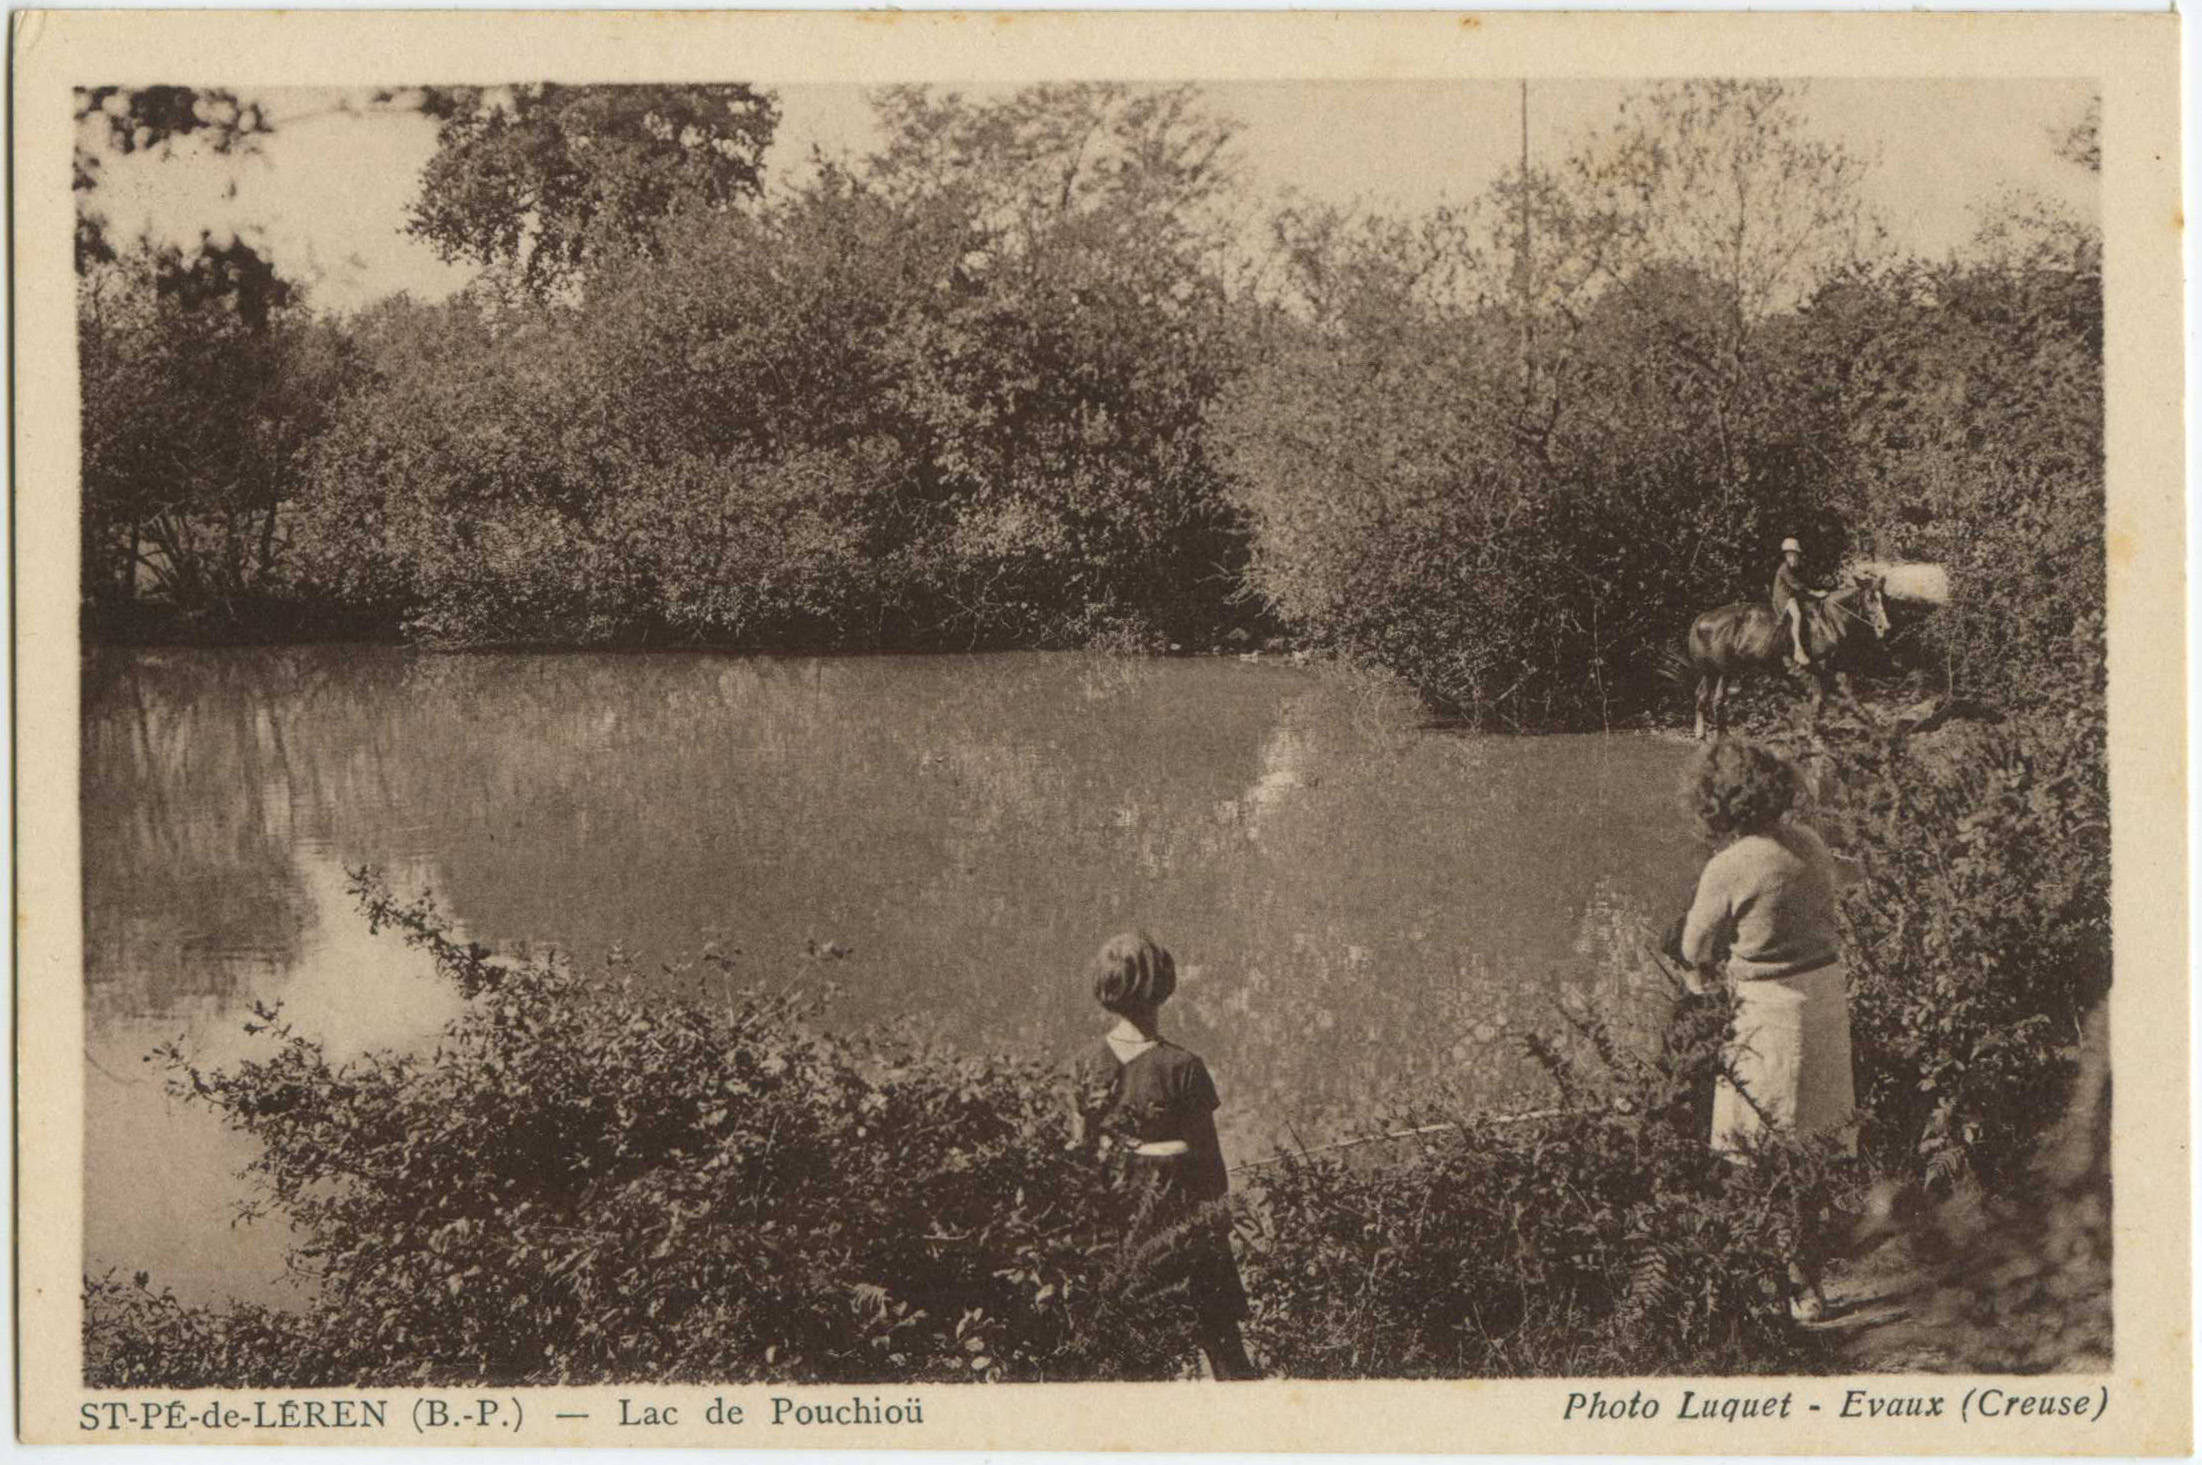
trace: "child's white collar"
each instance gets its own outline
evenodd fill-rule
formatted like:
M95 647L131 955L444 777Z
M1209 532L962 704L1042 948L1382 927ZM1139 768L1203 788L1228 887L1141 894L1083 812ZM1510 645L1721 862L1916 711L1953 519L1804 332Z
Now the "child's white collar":
M1147 1036L1128 1020L1120 1023L1106 1035L1106 1040L1112 1052L1121 1064L1127 1064L1145 1052L1158 1045L1160 1038Z

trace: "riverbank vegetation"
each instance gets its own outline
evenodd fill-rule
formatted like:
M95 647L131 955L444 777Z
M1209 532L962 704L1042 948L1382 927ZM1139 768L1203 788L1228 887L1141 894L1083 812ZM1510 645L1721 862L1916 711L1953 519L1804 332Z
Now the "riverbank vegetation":
M1162 1246L1125 1253L1126 1194L1109 1168L1069 1146L1060 1077L1038 1063L949 1052L893 1030L837 1036L816 1022L833 957L817 956L768 989L719 987L716 958L662 972L499 961L447 938L434 910L364 886L368 918L427 948L467 1005L429 1052L336 1055L263 1012L264 1055L220 1072L162 1053L178 1099L208 1105L255 1140L256 1212L293 1228L292 1265L309 1289L298 1309L184 1307L142 1276L87 1279L87 1381L99 1386L479 1382L1141 1379L1178 1377L1194 1355ZM1317 1154L1241 1177L1238 1223L1255 1310L1250 1336L1272 1369L1302 1376L1409 1376L1797 1365L1778 1290L1789 1250L1832 1205L1832 1172L1821 1155L1777 1149L1734 1171L1705 1148L1695 1102L1717 1058L1719 1014L1693 1007L1658 1059L1629 1058L1593 1027L1549 1055L1567 1113L1526 1130L1459 1114L1461 1127L1375 1165Z
M1827 556L1940 562L1955 589L1948 608L1900 607L1882 675L1906 692L1812 734L1763 723L1812 773L1812 818L1861 873L1844 898L1867 1173L1984 1198L2023 1190L2109 979L2101 250L2094 226L2015 199L1952 259L1903 259L1877 244L1854 187L1865 162L1810 133L1781 85L1732 83L1648 90L1593 145L1456 210L1399 220L1287 208L1251 225L1224 123L1191 91L1059 86L976 103L914 89L880 94L881 149L774 187L755 166L774 114L749 88L664 100L730 122L708 165L632 95L547 87L526 109L527 148L504 157L473 93L413 99L446 125L415 222L485 274L457 298L327 317L240 258L80 241L85 463L84 616L92 636L371 633L442 645L1203 648L1285 635L1398 675L1432 705L1494 728L1598 727L1681 709L1663 668L1698 609L1760 594L1775 544L1793 532ZM218 1073L168 1053L176 1090L255 1138L263 1207L293 1224L310 1299L296 1311L183 1306L145 1278L86 1279L86 1380L96 1385L1174 1377L1191 1355L1153 1268L1109 1240L1125 1218L1105 1171L1065 1153L1053 1078L1034 1065L821 1027L812 1000L608 971L494 963L373 889L369 911L427 946L469 1002L433 1053L336 1055L266 1015L268 1056ZM1421 1139L1283 1159L1242 1182L1238 1221L1255 1349L1275 1371L1306 1377L1792 1371L1826 1361L1782 1322L1787 1257L1842 1248L1865 1182L1818 1151L1775 1147L1740 1169L1711 1158L1694 1102L1717 1061L1722 1014L1685 1004L1665 1045L1622 1039L1586 1018L1541 1047L1559 1115L1499 1126L1466 1105L1396 1116ZM555 221L513 212L520 195L567 200Z
M84 617L94 637L390 634L434 645L718 645L753 649L1241 646L1279 636L1391 669L1437 705L1499 727L1609 726L1674 704L1662 672L1697 610L1760 593L1780 538L1802 535L1824 574L1843 559L1933 560L1951 569L1955 607L1907 628L1904 667L1965 695L2000 694L2098 627L2103 602L2100 230L2036 198L2005 198L1949 258L1908 258L1886 245L1860 199L1870 162L1818 134L1781 83L1689 83L1633 95L1608 130L1464 203L1417 217L1366 216L1254 197L1235 162L1234 125L1192 89L1049 86L977 101L912 87L880 91L870 154L766 174L775 104L751 87L438 89L383 98L437 118L442 142L421 180L412 230L481 275L455 298L325 314L242 242L189 253L109 238L97 211L100 149L156 146L185 130L245 150L273 123L224 94L85 93L79 316L84 372ZM2095 168L2088 122L2038 145Z

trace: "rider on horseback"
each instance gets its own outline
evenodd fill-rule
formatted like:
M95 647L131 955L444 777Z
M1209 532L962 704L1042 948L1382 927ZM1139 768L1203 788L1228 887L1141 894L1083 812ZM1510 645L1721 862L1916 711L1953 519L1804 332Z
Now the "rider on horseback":
M1805 644L1803 626L1804 598L1825 599L1827 592L1810 587L1805 583L1800 571L1802 552L1800 542L1792 536L1782 542L1783 561L1777 569L1772 589L1772 605L1777 618L1787 623L1792 633L1795 663L1800 667L1809 667L1811 663Z

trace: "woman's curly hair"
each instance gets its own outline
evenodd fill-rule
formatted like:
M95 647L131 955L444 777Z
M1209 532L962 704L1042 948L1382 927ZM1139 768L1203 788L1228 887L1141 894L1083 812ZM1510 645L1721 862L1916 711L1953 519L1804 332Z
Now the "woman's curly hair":
M1778 822L1794 805L1798 784L1798 773L1788 760L1769 749L1743 740L1724 738L1714 743L1692 766L1684 786L1685 807L1702 835L1713 844L1723 844L1739 836L1764 832Z

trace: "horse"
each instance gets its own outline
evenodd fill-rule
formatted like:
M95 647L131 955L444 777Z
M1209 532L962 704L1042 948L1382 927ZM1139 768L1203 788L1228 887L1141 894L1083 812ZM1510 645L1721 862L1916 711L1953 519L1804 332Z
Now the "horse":
M1695 739L1704 739L1709 712L1717 735L1722 729L1725 696L1729 682L1749 672L1776 669L1789 660L1793 649L1788 625L1765 602L1732 604L1705 612L1694 621L1687 640L1688 659L1697 676ZM1853 700L1843 646L1860 629L1870 630L1877 641L1885 637L1890 626L1880 576L1860 573L1848 584L1820 599L1805 599L1803 631L1815 684L1811 716L1816 727L1832 681L1837 682L1845 698Z

